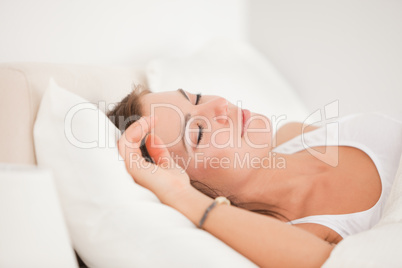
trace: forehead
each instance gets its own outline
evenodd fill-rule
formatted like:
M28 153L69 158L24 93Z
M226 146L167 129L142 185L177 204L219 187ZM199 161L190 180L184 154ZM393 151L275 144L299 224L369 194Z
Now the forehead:
M183 95L178 91L169 91L165 92L149 93L142 96L142 100L143 108L147 108L144 106L149 105L155 103L163 103L167 102L168 103L172 103L183 98L184 99Z
M167 91L169 92L149 93L144 95L141 99L142 108L142 112L144 116L149 115L163 116L163 112L170 114L174 112L178 114L184 114L184 110L189 103L188 99L184 95L178 91Z
M189 108L189 102L179 91L168 91L170 92L151 93L144 95L141 100L142 106L142 111L144 116L151 115L155 116L157 118L154 129L154 133L159 136L168 147L170 149L177 149L181 147L181 138L183 134L184 118L185 114L190 111L185 110Z

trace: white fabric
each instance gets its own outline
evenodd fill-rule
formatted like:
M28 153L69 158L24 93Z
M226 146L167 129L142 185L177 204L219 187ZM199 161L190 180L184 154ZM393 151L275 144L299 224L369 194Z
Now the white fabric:
M234 104L258 113L263 114L271 118L281 116L278 126L292 120L303 121L308 114L304 104L296 93L275 68L265 57L248 44L217 40L210 43L193 55L181 58L171 58L155 60L149 63L146 73L149 87L153 92L176 90L180 88L193 93L201 93L205 95L218 95L224 97ZM273 118L272 122L279 121Z
M33 127L42 97L48 85L49 78L53 77L58 84L72 92L90 101L103 101L118 102L130 92L133 84L146 84L144 72L137 68L94 65L83 65L48 63L22 63L0 63L0 121L1 125L0 144L0 162L37 165L33 140Z
M324 263L323 268L346 268L350 267L359 268L374 268L387 267L391 268L402 267L402 253L401 255L402 244L402 158L400 159L398 171L389 196L384 209L383 215L379 223L369 230L358 234L349 236L341 241L332 252L328 260Z
M34 134L36 153L39 166L51 168L54 173L57 188L74 247L85 263L90 267L255 267L255 265L222 242L206 232L198 229L185 217L174 209L164 205L149 191L135 184L125 168L124 162L119 159L116 142L120 133L104 114L93 105L88 105L84 99L59 87L55 83L51 83L43 98L35 126Z
M360 114L348 116L339 120L339 123L334 122L326 126L299 136L277 147L274 152L291 154L309 148L334 145L355 147L366 153L373 161L380 175L382 186L382 193L377 203L369 209L361 212L338 215L314 215L290 221L292 224L307 223L314 223L326 226L334 230L344 238L349 235L355 234L369 229L375 225L380 220L383 207L388 196L399 164L399 158L402 152L402 114L399 118L390 116L383 114Z
M0 267L8 267L12 268L27 267L47 267L70 268L78 268L77 263L71 244L54 183L54 179L50 171L46 169L39 169L34 166L9 164L0 163L0 239Z

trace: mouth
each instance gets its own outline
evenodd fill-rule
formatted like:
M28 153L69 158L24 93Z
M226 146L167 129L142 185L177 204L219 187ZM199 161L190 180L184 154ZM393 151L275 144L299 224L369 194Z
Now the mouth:
M248 120L249 120L251 116L251 112L250 111L246 109L242 109L241 112L242 110L242 128L241 137L243 137L245 132L246 132L246 130L248 126Z

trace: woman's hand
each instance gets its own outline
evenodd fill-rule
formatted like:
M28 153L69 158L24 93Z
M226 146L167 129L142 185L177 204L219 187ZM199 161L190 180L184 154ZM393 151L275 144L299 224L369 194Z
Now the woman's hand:
M333 247L318 237L306 231L284 223L276 219L231 206L222 205L215 208L209 214L203 228L210 233L261 267L321 267L330 254ZM212 203L212 199L198 191L190 185L188 175L173 161L163 143L157 136L149 134L146 141L146 146L149 154L156 164L148 163L141 155L140 147L141 141L152 128L154 122L147 116L141 119L129 127L122 136L118 143L119 151L125 160L127 169L137 183L147 188L156 194L159 199L164 203L175 208L184 215L197 226L206 208Z
M182 168L175 163L166 147L160 138L150 132L154 125L154 118L148 117L143 117L131 125L127 129L122 135L118 142L119 153L123 157L127 169L129 173L133 178L136 183L152 191L158 197L161 202L171 206L183 195L192 189L188 175ZM144 137L146 139L145 144L148 152L155 164L146 161L142 155L140 149L141 142Z

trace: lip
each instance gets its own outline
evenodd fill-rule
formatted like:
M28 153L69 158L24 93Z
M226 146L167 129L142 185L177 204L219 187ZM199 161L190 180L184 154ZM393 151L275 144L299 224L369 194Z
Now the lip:
M245 132L246 132L246 130L248 126L248 120L249 120L251 116L251 112L250 111L246 109L242 109L242 130L241 137L243 137Z

